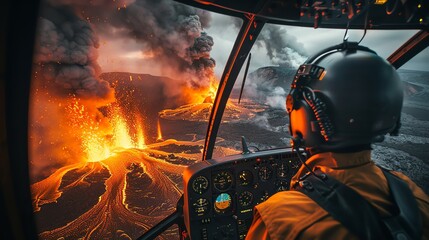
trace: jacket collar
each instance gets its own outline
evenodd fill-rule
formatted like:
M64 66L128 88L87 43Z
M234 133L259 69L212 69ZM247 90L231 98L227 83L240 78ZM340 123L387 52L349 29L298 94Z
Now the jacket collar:
M361 166L366 164L372 162L371 157L371 150L365 150L360 152L350 153L337 153L329 152L319 153L314 155L307 159L306 164L312 169L317 168L315 167L320 167L324 169L329 168L335 170L347 169ZM297 173L292 179L292 181L297 181L300 177L304 175L308 172L307 168L303 164L300 168Z

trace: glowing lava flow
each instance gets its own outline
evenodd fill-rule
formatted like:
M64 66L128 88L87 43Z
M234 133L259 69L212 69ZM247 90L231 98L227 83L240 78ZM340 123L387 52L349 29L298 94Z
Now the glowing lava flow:
M199 159L204 140L197 141L195 135L193 141L179 141L172 139L163 140L159 119L156 126L156 143L148 144L145 140L143 119L139 113L121 108L116 102L98 109L89 103L82 103L79 99L72 98L61 103L58 107L59 121L66 131L48 136L55 140L64 137L65 149L70 148L81 154L75 154L73 158L65 158L69 161L52 165L56 169L48 176L32 185L33 203L36 216L45 221L39 229L41 239L134 239L167 216L174 210L177 201L182 193L178 185L184 168ZM193 116L187 119L207 119L212 105L211 101L216 88L198 96L198 102L183 109ZM48 160L55 162L56 158L47 154ZM39 142L46 142L42 131ZM46 151L58 150L54 146ZM220 147L217 151L229 151ZM161 239L170 237L167 233ZM67 142L67 138L74 141ZM78 202L81 206L72 202Z
M54 202L61 196L61 192L57 190L60 188L61 181L57 181L62 179L65 174L75 169L84 168L86 164L84 163L76 163L78 164L69 165L61 168L56 171L47 178L43 180L32 185L33 195L33 206L35 211L39 211L41 206L48 203ZM83 179L80 179L69 185L77 184ZM92 172L88 172L89 175Z
M214 100L217 90L216 81L213 80L208 88L198 94L195 93L193 94L192 103L180 106L174 109L165 109L159 112L159 116L164 119L175 120L185 120L190 121L205 122L209 119L211 112ZM225 112L222 119L223 122L227 122L236 121L242 119L250 119L254 117L256 112L261 109L251 109L242 105L238 105L228 100L226 107Z
M150 149L154 147L160 147L174 143L182 145L198 145L202 142L178 142L174 140L167 141L147 146L146 150L136 149L126 149L109 158L102 161L102 165L108 169L111 175L105 182L106 189L105 193L101 195L98 203L89 210L76 219L64 226L60 228L44 232L39 235L43 239L56 239L66 236L84 236L85 238L98 239L111 238L116 233L111 231L123 230L123 233L133 238L138 236L148 229L155 223L160 221L167 213L156 215L145 215L132 211L126 207L126 182L129 164L137 163L144 167L145 173L152 181L150 185L144 190L147 192L156 192L160 200L165 199L175 201L180 197L181 192L171 180L166 176L164 172L179 174L184 170L184 166L169 163L165 161L149 156L155 154L159 157L161 153L166 156L170 153ZM33 192L43 192L44 186L49 186L52 193L57 191L57 195L37 194L36 195L45 197L58 197L58 190L51 186L58 186L65 171L70 169L80 167L77 165L66 169L58 169L58 174L54 174L41 182L33 185ZM45 202L53 200L45 199Z
M77 238L91 239L136 238L171 212L182 193L175 183L171 180L171 176L180 176L186 166L183 162L173 163L166 161L171 157L172 153L161 150L165 146L169 145L194 146L201 146L203 141L183 142L171 139L146 145L144 141L142 121L141 117L135 117L134 126L135 134L130 134L130 127L117 106L109 106L109 125L102 121L77 101L74 101L67 109L70 116L71 127L76 129L81 135L81 146L85 160L80 160L76 163L64 166L59 168L46 178L32 185L33 203L35 212L43 212L45 205L58 204L73 200L63 200L63 195L77 186L86 185L92 185L89 179L94 178L94 174L108 170L109 176L104 179L102 178L94 180L103 183L105 191L100 195L97 202L87 210L75 218L70 219L59 226L42 232L39 236L42 239ZM135 191L130 190L130 178L129 174L133 172L132 165L142 170L137 179L148 179L143 189ZM154 203L147 208L151 211L137 210L128 198L137 199L141 202L151 198L156 198ZM175 158L182 158L187 160L196 160L199 152L193 153L175 153ZM77 197L85 199L85 193L81 193ZM74 180L65 182L65 175ZM155 195L148 197L143 196L149 194ZM55 221L54 217L48 221Z

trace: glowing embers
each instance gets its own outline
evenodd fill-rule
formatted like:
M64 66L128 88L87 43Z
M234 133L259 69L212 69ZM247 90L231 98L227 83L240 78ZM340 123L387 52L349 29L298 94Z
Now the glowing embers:
M80 134L82 150L86 155L86 161L91 162L95 162L104 160L115 154L116 150L121 149L136 148L145 149L145 144L142 120L140 116L136 114L133 121L130 123L125 119L124 115L119 106L115 105L108 105L104 111L107 117L97 110L95 111L88 108L77 100L75 100L68 106L67 110L70 116L71 127L80 130Z

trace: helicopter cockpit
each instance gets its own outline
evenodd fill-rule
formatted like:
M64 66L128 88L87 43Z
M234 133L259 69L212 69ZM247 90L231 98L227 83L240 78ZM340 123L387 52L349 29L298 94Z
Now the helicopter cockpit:
M264 74L281 80L273 84L283 87L276 91L287 92L293 75L286 77L288 68L283 66L283 70L270 67L259 69L251 75L247 74L252 55L252 46L266 25L269 29L271 24L280 24L318 28L336 28L345 29L344 44L348 41L347 30L352 29L363 29L363 35L359 42L363 40L368 29L420 29L404 44L387 58L397 69L429 45L427 26L424 22L428 15L416 10L422 8L421 3L405 2L398 11L398 1L298 1L260 1L250 2L207 1L178 1L197 7L241 17L243 24L221 79L211 115L203 155L203 161L190 166L184 172L184 194L178 204L179 214L175 213L144 235L141 239L151 238L175 220L179 225L179 234L182 239L244 239L252 221L252 210L254 206L264 201L276 192L289 190L291 179L301 165L297 152L288 147L261 151L259 147L249 148L245 138L241 137L241 153L213 159L213 148L224 144L216 144L217 137L222 136L221 118L229 115L231 101L239 104L243 94L250 94L253 99L261 100L261 96L245 90L246 77L250 77L250 85L258 85L257 80ZM280 116L260 109L258 117L265 118L265 127L278 128L282 126L269 125ZM276 104L269 95L277 90L273 88L263 93L262 102L272 106ZM247 64L241 86L233 87L240 71L247 58ZM244 127L243 135L254 136L248 129ZM293 63L288 62L288 67L293 68ZM412 87L406 83L405 88Z
M404 101L401 134L373 146L373 159L379 165L406 173L425 191L429 193L429 154L425 150L429 142L429 92L427 63L429 59L429 3L424 0L199 0L134 0L75 2L56 0L43 0L37 13L34 49L27 66L32 78L21 83L30 90L28 96L16 85L10 84L6 93L7 129L18 137L8 139L12 173L27 174L24 179L18 174L9 177L15 181L28 182L28 198L32 206L25 207L33 216L25 218L29 237L34 229L40 239L244 239L253 219L253 208L278 192L290 190L290 183L307 153L298 151L291 146L286 108L286 97L297 69L309 56L335 44L368 46L390 62L398 71L404 86ZM28 169L11 160L27 158L20 147L24 142L28 145ZM28 106L15 108L18 98L28 97ZM28 132L18 133L23 121L28 123ZM5 205L13 213L14 205ZM14 190L15 197L19 199L21 194ZM11 233L20 232L12 227Z

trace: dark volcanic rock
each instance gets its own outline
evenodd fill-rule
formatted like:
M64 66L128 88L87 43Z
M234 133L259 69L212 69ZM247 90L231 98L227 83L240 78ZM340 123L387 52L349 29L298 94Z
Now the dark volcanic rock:
M263 92L272 90L276 87L282 87L287 93L290 89L290 85L297 70L298 69L284 67L272 66L268 66L266 67L262 67L251 73L248 75L249 82L253 82L257 83L257 90L263 91Z
M127 122L134 122L134 114L129 113L137 113L141 116L144 116L144 123L143 130L146 135L146 143L151 143L156 142L157 132L158 112L164 109L177 107L181 103L178 95L174 96L170 93L169 86L173 81L176 85L176 81L166 77L154 76L147 74L140 74L121 72L111 72L101 74L100 78L109 82L114 89L117 102L123 110L127 111L125 115Z
M105 182L110 176L109 171L104 166L100 166L100 170L96 171L81 179L90 170L88 165L84 168L71 171L64 175L59 189L62 193L61 197L58 198L56 202L47 204L41 206L41 211L35 212L35 216L38 226L38 231L41 232L61 227L65 225L90 209L98 202L99 198L105 191ZM78 180L79 184L73 184Z
M271 105L268 99L278 97L284 98L290 90L290 86L294 76L297 70L292 68L270 66L260 68L253 72L248 75L244 88L243 93L243 98L248 98L261 103ZM233 92L232 97L238 98L239 89L237 89Z

